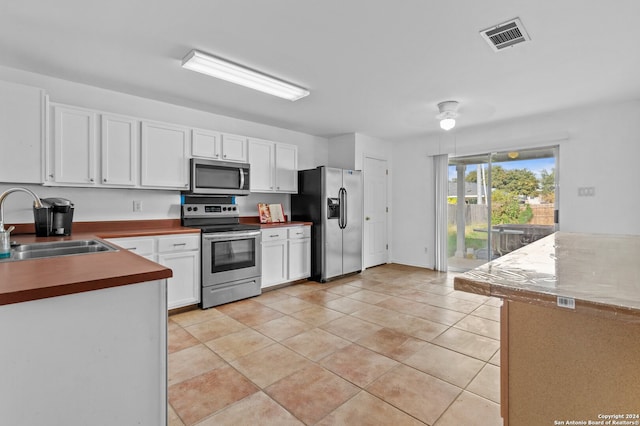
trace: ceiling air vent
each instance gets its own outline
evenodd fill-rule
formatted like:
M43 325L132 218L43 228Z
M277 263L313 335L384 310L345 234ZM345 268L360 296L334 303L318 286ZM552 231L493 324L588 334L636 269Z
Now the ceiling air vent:
M516 18L481 31L482 36L496 52L523 42L530 40L528 35L519 18Z

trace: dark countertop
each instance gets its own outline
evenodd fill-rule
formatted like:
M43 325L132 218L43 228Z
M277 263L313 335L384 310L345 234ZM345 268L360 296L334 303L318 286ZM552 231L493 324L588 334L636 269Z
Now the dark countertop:
M454 286L457 290L538 304L558 306L558 298L568 298L575 300L575 309L609 317L622 317L626 320L640 320L640 236L569 233L557 232L533 243L459 276L454 279Z
M168 278L173 275L170 269L125 250L112 252L97 253L7 262L0 263L0 305L17 303L64 295ZM37 237L33 234L12 234L12 241L24 243L102 238L112 238L174 234L200 233L198 229L181 227L178 220L138 221L74 223L72 235L68 237Z
M263 229L278 228L282 227L303 226L312 226L312 222L290 221L289 222L269 223L264 224L260 224L260 227Z

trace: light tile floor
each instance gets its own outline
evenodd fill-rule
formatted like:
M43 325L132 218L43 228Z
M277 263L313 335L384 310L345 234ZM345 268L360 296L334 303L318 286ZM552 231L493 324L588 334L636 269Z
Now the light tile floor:
M499 408L499 300L453 290L453 275L416 268L391 264L369 269L360 274L325 283L306 282L266 292L260 296L205 310L195 310L169 316L169 425L426 425L502 425Z

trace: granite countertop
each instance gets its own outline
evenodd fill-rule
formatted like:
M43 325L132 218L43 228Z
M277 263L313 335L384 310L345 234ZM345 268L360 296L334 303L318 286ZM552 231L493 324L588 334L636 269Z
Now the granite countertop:
M557 232L533 243L459 276L454 279L454 287L458 290L515 300L556 306L565 301L558 298L575 300L575 309L600 313L609 316L628 315L640 317L640 236L568 233Z
M0 262L0 305L23 302L149 281L172 277L172 273L170 269L125 250L120 250L113 252L97 253L26 260L10 262ZM67 237L37 237L31 233L12 235L12 240L21 243L127 237L169 234L179 234L200 233L199 229L180 227L179 220L137 221L74 223L72 235Z

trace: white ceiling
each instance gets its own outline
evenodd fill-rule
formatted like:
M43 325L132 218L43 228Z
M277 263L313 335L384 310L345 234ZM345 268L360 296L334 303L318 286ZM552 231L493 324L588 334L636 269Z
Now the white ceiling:
M640 0L587 1L581 0L534 1L530 0L399 0L112 0L99 2L87 0L2 0L0 7L0 65L30 71L321 136L356 132L392 141L417 137L438 130L436 103L452 99L460 102L458 126L463 127L599 102L640 99ZM312 94L294 103L182 69L181 59L193 48L218 55L308 88ZM479 31L519 16L532 41L496 54L479 35Z

